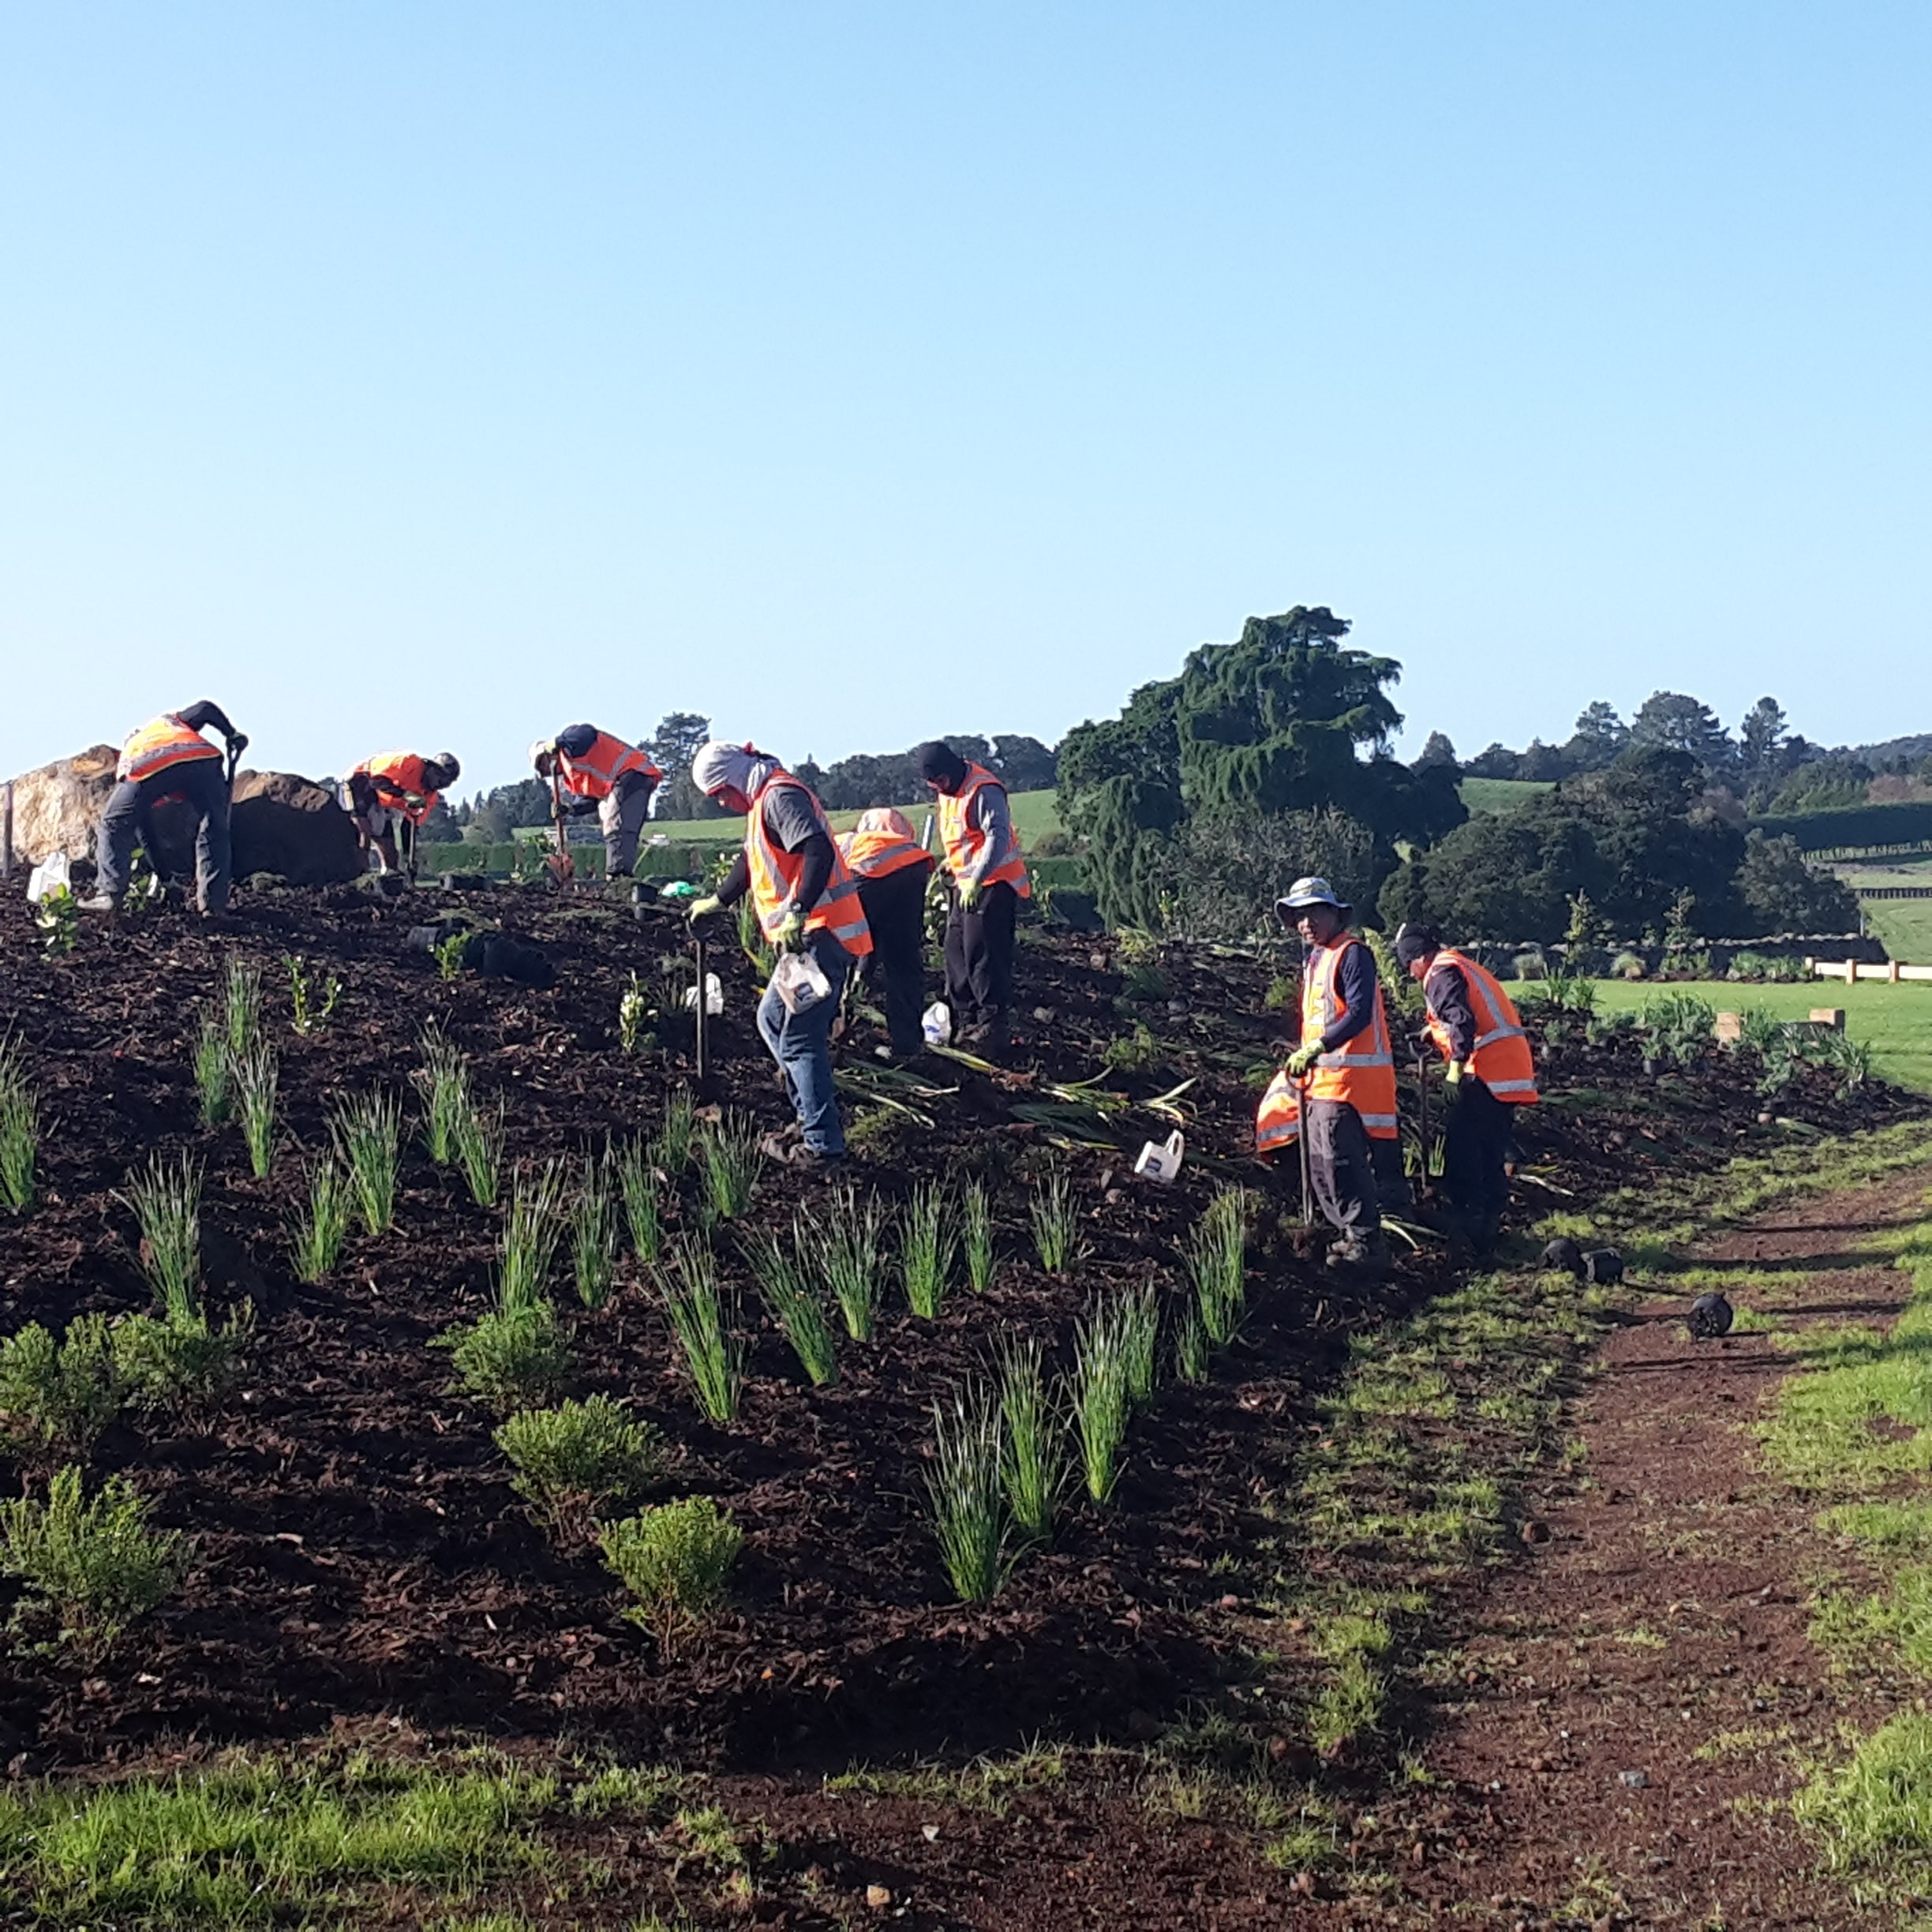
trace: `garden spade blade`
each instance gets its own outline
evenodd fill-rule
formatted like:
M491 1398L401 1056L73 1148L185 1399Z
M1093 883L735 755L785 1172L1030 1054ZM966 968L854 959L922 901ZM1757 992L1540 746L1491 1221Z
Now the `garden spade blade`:
M574 860L570 854L564 826L559 776L553 769L551 776L553 826L556 838L557 851L546 858L545 865L552 878L560 886L569 882L575 876Z
M1427 1193L1429 1180L1429 1090L1428 1058L1419 1052L1415 1062L1418 1088L1419 1156L1416 1191L1418 1201Z

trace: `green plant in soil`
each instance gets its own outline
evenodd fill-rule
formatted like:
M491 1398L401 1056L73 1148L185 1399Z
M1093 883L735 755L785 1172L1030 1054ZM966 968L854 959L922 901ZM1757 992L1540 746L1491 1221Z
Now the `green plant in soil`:
M157 1151L143 1170L130 1178L123 1201L134 1213L140 1233L139 1263L163 1310L170 1320L193 1319L200 1314L200 1203L202 1178L200 1166L184 1153L172 1164Z
M233 1057L233 1080L241 1125L253 1174L258 1179L266 1179L271 1170L274 1155L279 1066L274 1048L266 1039L259 1039L253 1047Z
M459 1159L465 1118L473 1111L467 1060L433 1022L424 1028L421 1046L422 1064L413 1076L423 1099L425 1147L433 1163L445 1166Z
M496 1287L498 1307L507 1311L533 1306L547 1299L548 1283L563 1230L561 1176L556 1163L546 1163L534 1172L519 1174L500 1236Z
M657 1174L651 1146L635 1138L624 1142L617 1156L617 1177L630 1241L640 1264L656 1264L661 1257L665 1238Z
M250 1051L260 1035L262 1004L261 977L259 968L250 962L230 958L225 968L223 992L223 1025L225 1043L230 1054L239 1057Z
M750 1116L733 1110L707 1130L700 1140L706 1217L713 1223L736 1219L748 1210L762 1160L756 1122Z
M102 1314L74 1316L59 1343L43 1326L32 1323L0 1343L0 1440L17 1455L56 1448L70 1458L83 1458L121 1408L124 1392L108 1323Z
M193 1065L194 1077L198 1095L200 1118L204 1125L215 1126L225 1123L231 1115L233 1103L231 1089L231 1054L223 1027L212 1016L203 1014L197 1034Z
M742 1533L709 1497L690 1497L606 1525L598 1537L606 1564L638 1601L625 1614L628 1619L654 1631L665 1651L721 1600L743 1543Z
M300 955L287 955L284 959L290 983L293 1028L298 1035L305 1036L320 1030L335 1012L343 987L339 978L331 973L323 983L318 1005L316 988L309 976L305 960Z
M15 1215L26 1212L34 1200L39 1132L36 1096L22 1066L17 1047L11 1040L0 1039L0 1204Z
M1245 1310L1245 1250L1247 1203L1242 1189L1222 1189L1211 1203L1182 1244L1182 1258L1201 1324L1210 1342L1223 1347L1234 1339Z
M1174 1358L1176 1374L1183 1383L1196 1385L1205 1383L1210 1376L1211 1346L1196 1305L1190 1301L1181 1314L1174 1335Z
M669 1320L687 1363L702 1409L710 1421L721 1425L736 1419L743 1383L743 1349L736 1334L736 1301L720 1287L713 1253L705 1241L687 1237L672 1244L668 1264L658 1276Z
M847 1183L831 1196L828 1221L822 1226L813 1220L814 1237L820 1248L825 1273L852 1339L862 1342L871 1340L882 1290L886 1212L876 1193L868 1194L862 1206L856 1189Z
M440 979L445 983L454 983L460 978L462 969L464 951L472 934L459 930L451 933L432 948L432 955L436 963Z
M139 1315L121 1321L111 1331L118 1372L133 1404L143 1409L185 1414L206 1424L241 1379L246 1347L255 1324L253 1307L245 1301L216 1328L203 1311L156 1317Z
M785 1336L814 1386L829 1386L837 1380L836 1342L807 1260L812 1241L809 1223L796 1221L789 1244L772 1231L758 1230L745 1237L743 1244L766 1308Z
M312 1169L306 1200L289 1224L288 1236L291 1265L298 1279L310 1285L318 1283L335 1267L346 1240L352 1207L349 1182L333 1155L324 1155Z
M696 1148L697 1128L695 1100L688 1088L680 1087L667 1100L657 1137L655 1151L657 1164L669 1181L675 1182L688 1168Z
M377 1091L339 1105L331 1122L331 1136L350 1181L352 1193L367 1233L380 1234L393 1226L399 1185L401 1135L400 1106L392 1097Z
M628 984L620 997L619 1009L619 1029L621 1050L627 1055L636 1054L649 1043L651 1011L646 992L635 970L630 975Z
M1118 1481L1129 1410L1128 1343L1118 1306L1096 1305L1089 1309L1076 1327L1072 1395L1073 1421L1088 1494L1095 1502L1103 1503L1110 1498Z
M78 902L68 886L57 886L51 889L32 908L32 918L39 936L43 951L53 957L72 952L77 942L80 925Z
M958 1238L952 1221L949 1190L941 1182L928 1182L915 1188L902 1213L900 1261L908 1303L915 1314L928 1320L940 1315L949 1282Z
M1064 1170L1055 1169L1033 1189L1029 1211L1035 1252L1041 1268L1049 1275L1064 1275L1073 1256L1076 1234L1076 1222L1070 1181Z
M1117 1317L1121 1331L1127 1391L1130 1403L1137 1409L1148 1406L1155 1395L1157 1376L1159 1318L1158 1294L1152 1283L1125 1291L1117 1303Z
M984 1294L990 1287L996 1270L996 1247L989 1200L984 1187L979 1181L971 1181L963 1188L961 1196L961 1239L968 1286L975 1294Z
M1002 1556L1006 1515L1003 1473L1003 1435L1000 1405L984 1384L972 1382L956 1388L949 1401L934 1404L934 1453L925 1478L930 1514L943 1569L958 1600L966 1602L987 1601L997 1593L1005 1577Z
M585 1154L581 1184L571 1204L570 1221L573 1277L578 1298L592 1310L602 1307L612 1292L620 1234L619 1210L611 1172L612 1158L608 1148L602 1157Z
M99 1664L132 1623L150 1612L176 1589L185 1572L189 1548L181 1533L149 1528L145 1501L123 1476L110 1476L91 1502L85 1496L80 1467L69 1464L52 1477L46 1502L28 1497L0 1503L0 1573L18 1579L24 1587L10 1626L21 1632L51 1627L51 1640L42 1648L69 1649L84 1663Z
M506 1138L504 1110L500 1102L493 1114L486 1114L480 1105L472 1101L457 1116L454 1129L456 1159L474 1202L479 1207L493 1207L500 1198Z
M1063 1423L1047 1391L1043 1348L1036 1339L1008 1339L996 1359L1002 1437L1001 1470L1007 1507L1017 1530L1027 1539L1043 1541L1050 1538L1053 1514L1066 1477Z
M620 1403L597 1394L583 1401L567 1401L556 1408L522 1411L512 1415L495 1431L494 1440L519 1472L511 1486L530 1504L533 1515L560 1542L569 1545L588 1541L594 1533L597 1518L606 1507L628 1501L657 1479L661 1470L661 1443L650 1425L631 1418Z
M432 1345L449 1350L462 1391L500 1414L541 1405L556 1396L569 1380L571 1362L567 1341L556 1311L547 1300L531 1305L489 1311L473 1322L447 1330Z

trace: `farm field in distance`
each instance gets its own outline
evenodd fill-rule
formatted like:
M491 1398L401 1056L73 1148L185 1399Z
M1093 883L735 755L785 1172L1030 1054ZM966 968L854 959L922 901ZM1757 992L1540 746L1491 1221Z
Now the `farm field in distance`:
M1054 792L1051 789L1012 794L1009 801L1014 822L1024 844L1029 845L1046 833L1061 829ZM672 841L739 843L744 835L742 817L651 822L646 836L663 835ZM918 802L897 807L912 822L916 833L933 803L930 796ZM851 830L862 814L857 810L831 811L826 814L836 831Z

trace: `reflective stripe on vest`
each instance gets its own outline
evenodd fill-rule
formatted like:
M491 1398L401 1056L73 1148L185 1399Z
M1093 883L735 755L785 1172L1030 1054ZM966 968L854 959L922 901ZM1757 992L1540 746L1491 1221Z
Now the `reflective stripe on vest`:
M440 799L440 792L425 784L425 761L414 753L396 751L376 754L354 768L351 777L359 774L369 778L376 787L379 799L386 808L400 811L413 824L422 825Z
M1257 1154L1271 1153L1295 1141L1300 1132L1299 1101L1297 1084L1285 1070L1278 1072L1263 1095L1256 1112L1254 1142Z
M1332 1051L1318 1055L1309 1076L1309 1099L1353 1106L1371 1136L1391 1139L1398 1133L1396 1080L1379 979L1375 983L1373 1009L1369 1024ZM1339 965L1348 949L1364 942L1345 934L1335 943L1315 948L1304 968L1301 1037L1306 1042L1320 1039L1347 1014L1339 989Z
M1514 1003L1492 973L1468 957L1445 947L1437 953L1428 979L1432 980L1438 965L1459 969L1468 988L1478 1031L1469 1069L1493 1095L1518 1104L1537 1101L1533 1051ZM1426 1024L1445 1061L1454 1058L1450 1030L1432 1011Z
M862 829L841 835L837 842L849 867L861 878L876 880L921 862L930 863L930 856L920 846L891 832L872 832Z
M601 799L610 794L618 779L627 772L638 771L653 780L661 779L661 771L643 751L608 733L600 731L588 753L575 758L559 750L556 765L562 788L586 799Z
M744 848L748 864L754 909L765 937L773 941L793 901L803 867L802 856L784 851L765 829L763 803L776 785L792 785L809 801L821 829L827 830L823 811L811 792L781 767L774 766L752 800L747 817ZM872 941L854 878L833 840L832 871L822 896L805 917L806 930L825 930L854 955L863 956L872 951Z
M1017 833L1012 827L1009 807L1005 840L990 867L983 874L977 870L990 834L971 824L967 807L975 793L987 785L999 786L1000 781L977 762L968 764L966 777L954 795L937 794L937 812L948 866L957 880L977 876L983 885L1006 882L1022 897L1030 897L1030 886Z
M152 720L132 733L124 743L117 766L117 779L141 782L178 765L200 759L219 759L222 753L199 733L182 724L178 714L167 713Z

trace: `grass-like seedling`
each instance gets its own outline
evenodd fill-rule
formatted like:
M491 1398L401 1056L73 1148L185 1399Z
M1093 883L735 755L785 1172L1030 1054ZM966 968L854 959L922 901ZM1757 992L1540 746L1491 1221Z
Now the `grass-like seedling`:
M996 1594L1005 1575L1002 1556L1005 1517L1002 1467L1002 1433L1000 1406L984 1385L975 1382L956 1388L950 1402L934 1403L934 1456L926 1478L929 1507L942 1566L957 1598L964 1602L984 1602Z
M422 1098L424 1118L423 1141L432 1162L445 1166L459 1158L465 1119L474 1110L469 1084L468 1061L434 1024L425 1028L421 1040L422 1065L413 1076Z
M738 1219L748 1209L762 1160L756 1121L749 1116L733 1110L709 1129L700 1140L706 1218L714 1223Z
M500 1102L493 1114L486 1113L479 1104L471 1102L457 1117L455 1129L455 1156L474 1204L483 1208L493 1207L500 1197L506 1137L504 1110Z
M250 962L230 958L224 972L223 998L223 1032L230 1054L238 1057L250 1052L260 1035L262 1004L261 977L259 968Z
M156 1152L144 1169L130 1178L124 1201L134 1214L140 1230L140 1264L166 1316L173 1321L197 1319L200 1312L199 1290L200 1271L199 1211L202 1178L200 1166L184 1154L172 1165Z
M940 1314L949 1284L958 1237L952 1220L949 1191L942 1183L930 1182L916 1187L906 1204L901 1219L900 1257L903 1281L908 1305L917 1316L932 1320Z
M854 1189L848 1185L839 1189L831 1198L829 1220L822 1229L814 1222L814 1236L819 1244L825 1273L852 1339L862 1342L871 1339L882 1292L886 1212L876 1194L869 1194L862 1207Z
M0 1204L13 1213L24 1213L32 1204L39 1134L36 1094L21 1065L17 1050L11 1041L0 1040Z
M193 1065L201 1120L205 1125L215 1126L225 1123L232 1114L231 1069L232 1058L224 1028L212 1017L204 1013L197 1035Z
M1070 1183L1065 1171L1056 1169L1034 1189L1029 1211L1035 1248L1040 1267L1048 1274L1063 1276L1073 1257L1076 1237L1076 1220Z
M984 1294L990 1286L996 1267L996 1250L989 1201L984 1186L976 1180L967 1183L961 1195L962 1243L968 1286L974 1294Z
M1125 1292L1117 1305L1118 1322L1121 1333L1129 1402L1136 1408L1144 1408L1153 1401L1157 1376L1159 1317L1158 1294L1151 1282Z
M655 1143L656 1163L668 1178L675 1182L689 1166L695 1148L697 1128L695 1100L688 1088L679 1088L667 1102Z
M1027 1539L1044 1541L1050 1537L1053 1513L1065 1478L1063 1424L1046 1390L1043 1348L1036 1339L1009 1340L998 1358L998 1396L1002 1432L1001 1470L1008 1509L1015 1527Z
M284 956L290 983L293 1028L298 1035L305 1036L319 1031L333 1014L343 988L340 978L331 973L323 982L319 1002L316 987L309 976L306 962L301 955Z
M1196 1305L1189 1302L1182 1315L1174 1335L1174 1359L1176 1372L1182 1382L1196 1386L1209 1380L1211 1350L1210 1343Z
M382 1234L393 1225L399 1184L401 1133L401 1110L394 1098L378 1092L339 1105L331 1123L335 1144L349 1178L354 1198L366 1230L372 1235Z
M46 1502L28 1497L0 1503L0 1573L19 1578L25 1591L12 1619L16 1628L51 1627L54 1634L47 1648L69 1647L84 1662L99 1663L129 1624L152 1610L177 1589L187 1567L188 1544L182 1533L148 1528L146 1502L123 1476L110 1476L92 1501L85 1500L80 1467L70 1464L53 1476Z
M1095 1503L1109 1500L1118 1481L1129 1410L1128 1345L1118 1305L1091 1307L1082 1318L1076 1330L1072 1398L1074 1425L1088 1494Z
M796 1222L790 1244L773 1233L759 1230L746 1237L744 1245L766 1305L789 1342L814 1386L827 1386L837 1380L837 1344L806 1257L812 1242L809 1223Z
M742 1391L743 1349L734 1331L736 1311L733 1300L720 1287L713 1254L706 1241L687 1238L673 1244L669 1264L659 1277L669 1318L691 1372L701 1407L710 1420L720 1425L736 1419Z
M653 1265L661 1260L665 1237L657 1174L652 1147L635 1138L623 1144L616 1157L616 1174L626 1224L633 1250L641 1264Z
M252 1171L257 1179L267 1178L271 1170L274 1155L279 1068L274 1047L265 1039L259 1039L253 1047L233 1057L233 1080L241 1126L249 1155Z
M291 1263L298 1279L313 1285L321 1281L337 1265L346 1236L352 1206L349 1182L335 1158L325 1155L312 1170L307 1200L289 1225L288 1237Z
M607 1525L598 1537L607 1565L638 1601L624 1614L631 1619L655 1631L664 1649L672 1649L677 1638L721 1599L742 1544L742 1532L709 1498L692 1496Z
M571 1363L567 1338L552 1305L545 1300L530 1305L488 1312L472 1323L459 1325L437 1338L435 1345L449 1350L462 1391L500 1413L507 1414L540 1405L556 1396L568 1380Z
M0 1440L19 1455L55 1447L70 1457L83 1458L120 1408L124 1392L106 1316L97 1313L75 1316L59 1342L39 1324L31 1324L0 1344Z
M1245 1254L1247 1206L1244 1191L1229 1188L1219 1193L1185 1240L1181 1252L1202 1325L1210 1342L1218 1348L1232 1342L1245 1310Z
M534 1173L522 1173L517 1179L500 1237L497 1285L498 1306L506 1312L532 1306L545 1300L549 1276L563 1231L561 1176L556 1163L547 1163Z
M554 1409L522 1411L513 1415L495 1431L495 1441L519 1471L511 1486L530 1503L533 1515L559 1541L570 1545L590 1541L603 1509L631 1500L656 1478L661 1467L661 1445L650 1424L631 1419L620 1403L598 1394L581 1402L567 1401Z
M590 1309L601 1308L612 1294L620 1237L620 1217L612 1174L612 1158L608 1149L602 1157L585 1154L581 1184L569 1207L573 1280L579 1298Z

